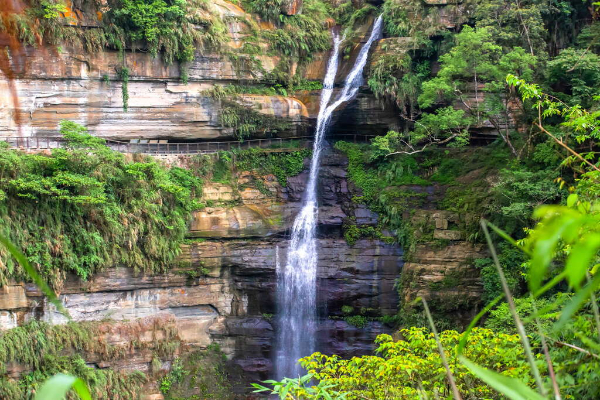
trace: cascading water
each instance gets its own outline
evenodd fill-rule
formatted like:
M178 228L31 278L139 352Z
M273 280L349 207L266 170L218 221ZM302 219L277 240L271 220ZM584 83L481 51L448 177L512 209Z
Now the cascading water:
M361 50L352 69L346 78L343 89L334 102L329 105L333 92L334 82L338 67L339 49L342 40L335 34L333 50L324 79L309 175L302 207L294 222L285 267L281 267L277 250L277 267L278 331L276 357L276 374L278 378L299 376L301 369L296 362L300 358L311 354L315 349L316 308L316 282L317 268L316 227L318 212L316 189L323 140L331 119L331 115L339 105L350 100L355 96L363 82L362 73L366 64L370 47L381 35L383 17L379 16L376 20L369 38Z

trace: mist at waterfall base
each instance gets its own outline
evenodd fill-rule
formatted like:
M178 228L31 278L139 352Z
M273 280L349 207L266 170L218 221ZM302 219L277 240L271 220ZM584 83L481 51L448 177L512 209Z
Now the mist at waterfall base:
M317 289L316 285L318 256L317 251L316 228L318 217L318 206L316 190L320 164L320 157L325 135L329 127L332 114L338 106L353 99L363 83L363 72L371 45L380 38L382 29L382 16L375 20L369 39L361 49L352 69L347 76L342 89L336 99L331 103L334 87L334 83L338 69L340 43L344 40L334 33L332 54L328 62L326 74L323 83L309 175L301 209L293 224L286 262L282 265L279 254L279 248L276 249L277 291L278 312L277 317L277 332L275 358L275 373L277 380L286 377L294 378L303 375L302 368L297 363L298 359L312 354L315 350L315 339L317 319L316 307Z

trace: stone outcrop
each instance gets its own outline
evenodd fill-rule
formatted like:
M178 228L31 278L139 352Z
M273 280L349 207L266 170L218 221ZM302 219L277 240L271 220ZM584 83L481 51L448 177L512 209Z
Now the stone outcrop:
M487 257L488 253L486 245L470 243L465 236L464 224L476 216L447 211L418 209L413 213L412 222L417 243L404 265L401 277L401 301L404 307L409 307L419 297L425 298L429 303L433 311L453 320L457 326L471 320L481 304L483 289L480 272L474 265L474 259Z
M231 63L216 56L198 56L190 66L190 83L185 85L179 81L178 67L167 67L146 53L135 53L126 55L132 65L128 87L129 97L129 110L123 111L122 82L115 76L121 64L117 51L90 54L74 53L45 54L39 50L29 49L28 66L24 75L16 81L20 112L23 122L19 130L12 120L15 112L9 95L1 99L0 130L4 136L56 136L59 121L65 119L71 120L86 126L94 135L122 139L153 138L202 139L229 139L233 137L232 128L224 128L220 122L220 103L204 93L218 81L243 78L244 72L236 73ZM255 96L243 96L244 103L261 113L285 119L292 123L291 136L298 135L297 131L308 116L306 108L299 100L278 96ZM7 82L1 81L0 88L4 93L8 93Z

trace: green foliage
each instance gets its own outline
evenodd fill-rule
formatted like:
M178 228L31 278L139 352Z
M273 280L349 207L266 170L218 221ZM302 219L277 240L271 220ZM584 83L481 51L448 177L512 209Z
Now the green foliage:
M269 42L271 53L279 55L292 61L301 61L305 63L313 59L315 54L326 50L330 47L330 37L328 31L315 19L302 14L285 18L285 23L283 27L272 31L267 31L263 32L263 37ZM289 68L289 65L282 65L281 67Z
M269 380L262 382L273 387L271 388L253 382L252 385L255 389L254 393L261 393L266 392L272 395L277 395L281 400L285 400L290 398L299 399L304 399L306 398L324 400L344 400L347 398L345 393L340 393L334 390L337 385L323 382L319 382L316 386L311 384L313 377L311 373L298 378L285 378L281 381Z
M345 314L351 314L354 310L353 306L343 305L341 309L342 313Z
M145 375L139 372L127 373L117 372L110 369L100 369L89 367L80 355L83 352L94 354L101 360L113 360L126 357L130 349L110 344L100 337L101 333L98 331L99 323L70 323L52 326L44 323L33 321L23 326L5 331L0 337L0 398L31 399L45 381L58 373L68 373L81 379L88 385L93 398L134 398L140 393L141 387L146 381ZM6 374L6 367L11 362L17 362L28 370L17 380L10 379Z
M593 322L595 317L589 304L558 331L553 328L561 314L561 307L572 299L572 294L558 293L546 298L536 298L528 297L515 299L516 310L532 340L534 347L539 347L543 337L548 344L550 356L557 376L557 381L563 396L577 398L595 398L600 394L596 384L600 360L589 354L596 354L598 348L596 342L593 338L598 335L597 327ZM491 312L485 323L486 327L498 332L513 334L517 333L508 303L504 303Z
M311 156L311 150L307 149L285 152L268 153L258 148L249 148L251 149L240 151L234 151L235 159L235 167L240 171L252 171L262 175L267 175L271 174L275 176L280 184L285 187L287 184L287 178L293 176L300 174L304 169L304 160Z
M273 322L274 314L270 313L269 313L263 313L261 314L263 318L271 322L272 320Z
M595 264L597 252L600 248L599 231L600 214L595 206L587 202L579 202L576 194L569 197L567 206L545 206L538 208L533 216L540 220L535 228L529 232L528 237L523 241L523 245L530 251L531 259L528 279L532 291L538 291L549 270L551 261L555 257L567 256L564 268L564 274L570 285L579 288L584 280L591 267ZM590 283L589 289L596 284Z
M339 6L336 10L338 14L337 22L345 27L344 34L348 37L352 35L357 25L364 23L367 18L378 12L378 9L370 3L355 9L360 4L354 4L350 2L345 9L348 11L338 10L344 6Z
M44 383L36 394L35 399L38 400L62 400L71 389L83 400L90 400L92 399L86 384L81 379L65 374L56 374Z
M129 75L129 69L125 67L121 69L119 74L122 82L121 89L122 87L122 93L123 111L126 112L128 111L129 103L129 93L128 89Z
M496 44L492 35L486 28L474 29L466 26L462 32L454 37L456 45L447 53L440 57L441 67L436 77L423 84L423 91L418 100L422 108L428 108L440 100L450 100L456 97L458 93L465 92L466 82L472 81L472 85L476 85L480 82L490 82L492 86L496 82L503 82L506 75L513 70L519 70L519 74L531 76L532 69L535 65L536 58L524 52L522 48L514 47L510 53L503 55L501 46Z
M539 85L531 84L513 75L507 75L506 82L517 89L524 103L532 104L532 108L537 110L535 126L557 144L568 151L567 156L561 165L570 167L584 174L596 173L600 170L593 164L599 162L596 152L590 151L580 154L573 150L570 146L585 144L592 145L600 138L600 111L593 109L586 109L579 104L571 106L553 96L544 93ZM545 120L559 118L560 124L558 128L550 127L554 134L544 127ZM592 175L587 175L588 180ZM595 101L600 98L594 98Z
M557 184L553 182L557 176L557 172L550 170L535 171L521 167L514 169L505 169L500 171L499 178L492 188L493 199L489 207L489 211L495 214L498 220L509 233L518 233L523 227L530 226L532 213L535 208L541 205L555 203L561 199L561 191Z
M116 46L121 49L138 41L142 41L153 56L162 53L164 61L169 64L176 60L182 62L193 60L196 46L201 47L207 45L218 48L225 41L226 29L224 24L216 15L212 14L211 8L207 2L200 0L187 1L183 0L112 0L106 16L106 30L110 33L109 38L116 37L121 40Z
M419 202L421 198L418 193L393 186L412 184L420 184L427 182L412 172L417 170L416 160L409 156L393 160L386 163L370 164L368 160L373 158L373 153L369 146L355 144L344 142L337 142L334 147L343 152L348 158L348 176L352 183L362 192L362 196L353 198L354 201L368 205L371 210L380 214L382 227L387 227L393 231L400 242L405 248L409 247L409 232L405 229L406 225L402 218L403 213L407 211L409 206ZM351 227L346 239L351 243L354 239L353 229Z
M66 12L67 10L66 6L62 3L59 2L57 3L45 0L39 1L40 9L43 18L48 19L55 19L60 18L62 14Z
M128 29L131 40L146 40L150 45L150 49L155 56L158 51L158 47L159 37L164 36L174 23L182 23L185 16L185 2L180 0L122 0L111 8L110 14L115 23Z
M432 397L436 394L444 397L449 396L449 390L444 369L433 335L423 328L401 329L402 340L394 342L389 335L380 335L377 340L378 345L377 356L354 357L350 360L344 360L336 356L328 356L318 353L301 359L301 363L320 383L335 385L336 390L346 394L348 399L377 398L411 399L425 395ZM468 342L465 352L469 358L487 367L501 366L501 373L506 376L517 377L531 384L533 383L523 359L518 336L499 333L480 328L474 330ZM455 379L460 392L466 398L496 398L496 392L476 378L466 367L456 361L456 350L461 335L455 331L445 331L440 334L440 340L445 349Z
M415 63L411 57L405 53L396 54L396 52L391 52L382 55L376 59L374 65L370 68L369 73L368 85L377 98L388 99L394 102L400 109L402 116L412 119L416 116L418 106L417 99L421 92L420 88L422 83L430 74L430 67L428 62Z
M508 49L516 47L521 47L539 56L544 55L547 45L548 34L544 22L543 15L549 13L557 2L550 2L535 0L526 0L518 2L508 2L501 0L478 0L474 15L477 22L477 27L487 29L501 47ZM567 4L569 2L559 2Z
M25 272L31 280L43 294L51 304L55 306L57 311L70 320L70 316L62 303L54 291L50 288L45 279L40 276L40 275L31 265L24 254L16 248L16 246L5 237L0 234L0 242L6 249L11 256L15 259L18 264Z
M134 48L140 46L155 56L161 53L164 61L169 64L176 60L182 62L191 61L197 48L209 47L216 50L226 41L227 33L225 25L208 1L202 0L111 0L103 6L97 5L96 11L102 14L99 28L84 29L69 23L62 15L66 7L61 3L50 0L34 1L24 15L15 15L12 23L17 24L18 38L26 44L35 45L42 41L57 46L65 42L72 44L79 44L87 51L99 51L106 47L115 48L122 52L127 48Z
M247 2L248 6L246 7L248 11L258 14L262 19L269 21L276 22L281 12L281 8L283 4L283 0L253 0Z
M443 22L436 7L427 7L421 0L389 0L383 3L383 13L386 32L391 36L406 37L410 37L422 39L438 34L445 29ZM450 9L456 7L453 5L449 5Z
M480 177L494 174L498 165L504 165L509 156L505 150L492 147L473 151L469 149L450 149L444 150L434 147L414 155L401 154L388 156L390 150L389 143L385 143L392 135L385 137L378 137L373 140L371 145L362 145L343 142L337 142L334 146L348 157L348 178L362 192L362 196L355 196L354 201L368 205L369 209L379 213L381 225L376 229L390 229L409 254L417 239L415 233L419 229L410 222L410 209L421 207L427 192L423 190L419 190L419 186L442 184L447 185L446 198L439 203L442 208L462 213L468 212L479 216L484 213L490 197L489 184ZM346 241L351 244L362 235L359 228L346 225L345 230ZM480 230L475 225L476 220L465 218L464 225L459 228L473 235Z
M67 148L53 150L51 155L29 154L4 147L0 148L0 175L4 192L0 205L0 214L3 221L2 234L9 238L27 257L30 263L54 286L59 286L67 273L73 273L83 279L104 268L119 265L149 272L165 271L179 253L179 246L187 230L187 223L191 212L196 206L192 198L201 189L201 180L182 169L168 169L144 156L137 161L129 161L121 154L113 151L102 144L102 140L87 135L85 129L66 120L61 125L61 132L67 140ZM0 252L0 282L6 283L8 279L30 279L3 248Z
M344 233L343 234L346 241L349 246L353 246L358 240L363 238L376 239L383 240L389 242L393 242L394 238L383 235L380 227L373 226L369 225L358 225L351 223L345 223L343 226Z
M234 101L227 100L223 100L219 117L221 125L228 128L232 128L236 137L241 141L259 133L264 134L276 133L290 128L290 123L286 120L262 113L250 107L243 106Z
M247 94L273 96L287 96L293 92L306 90L310 91L322 89L322 83L318 81L313 81L303 80L285 88L282 84L264 85L231 85L221 86L217 85L205 92L207 94L213 98L220 100L223 99L236 99L241 94Z
M232 128L235 135L240 141L258 134L271 134L286 130L290 128L290 122L284 119L262 113L250 106L242 104L244 99L240 97L240 94L250 94L273 95L279 93L283 95L286 89L279 85L275 85L270 87L262 86L239 86L233 85L221 86L217 85L204 93L216 100L220 102L221 108L219 118L220 122L223 127Z
M588 51L584 49L579 49L567 48L560 53L557 57L548 62L549 83L556 85L566 92L567 96L562 95L571 105L580 105L583 107L589 107L594 104L593 98L600 95L600 55Z
M526 331L531 333L534 338L537 334L538 327L535 321L532 317L537 316L543 321L542 330L548 333L551 326L551 321L557 317L551 300L547 299L535 299L531 297L516 298L515 302L517 313L524 319ZM514 321L507 303L503 303L489 313L489 317L485 322L485 327L494 331L512 334L517 334L517 330L514 324ZM542 310L544 313L540 315L537 310Z
M467 145L469 141L468 127L473 122L472 118L465 116L465 111L451 107L444 107L436 110L434 114L427 113L423 113L420 119L416 121L414 130L404 133L400 133L393 131L388 132L385 136L381 136L375 137L372 141L372 145L376 150L376 154L380 154L386 156L393 154L413 154L424 151L429 145L445 145L449 147L461 147Z
M280 57L280 61L275 70L270 72L269 77L272 81L285 84L289 86L297 83L300 75L294 72L294 66L297 62L301 70L319 53L329 49L331 45L331 39L326 22L331 13L331 7L329 3L321 0L307 0L303 2L302 13L290 16L281 13L281 0L250 0L250 8L260 7L263 16L276 24L276 30L259 30L259 37L268 44L268 55Z
M348 158L349 162L348 169L349 176L353 183L357 185L363 192L363 199L368 202L375 200L382 190L392 185L401 186L399 185L424 184L428 183L423 179L418 177L416 173L418 169L418 164L415 158L411 156L406 156L394 159L385 160L385 162L373 162L379 157L378 148L375 146L361 145L340 141L335 144L336 149L343 152Z
M199 350L185 354L173 362L170 372L160 381L160 390L165 395L165 399L171 400L196 399L233 399L233 396L230 382L225 370L225 355L217 346L211 345L205 350Z
M230 151L222 151L215 155L200 155L192 158L189 168L195 175L202 176L211 181L220 183L230 186L236 194L244 187L253 187L268 196L274 196L277 192L267 183L276 179L282 187L286 187L288 177L295 176L305 170L304 163L305 159L310 157L311 150L296 146L292 142L289 147L281 148L275 146L271 149L254 148L244 149L234 149ZM252 173L244 179L244 184L239 183L238 179L244 171ZM207 202L208 206L213 202ZM237 202L237 198L232 201Z
M358 328L361 329L367 326L368 322L369 321L367 317L363 315L353 315L351 316L346 316L343 318L345 322Z
M499 260L505 274L508 286L513 294L520 295L523 293L525 274L525 268L524 264L526 259L522 252L511 245L505 244L500 244L498 254ZM475 259L475 266L481 270L481 277L483 285L483 294L482 299L487 303L491 301L503 293L501 283L495 267L491 258Z

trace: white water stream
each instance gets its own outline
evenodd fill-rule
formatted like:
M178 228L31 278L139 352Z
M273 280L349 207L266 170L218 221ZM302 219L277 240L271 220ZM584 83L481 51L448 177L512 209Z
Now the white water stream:
M380 15L374 23L373 28L368 40L362 48L351 71L347 76L343 88L337 98L330 104L339 62L339 48L342 41L338 35L334 35L334 46L323 83L308 182L305 191L302 207L294 222L285 266L280 266L279 251L277 251L277 292L278 308L275 370L277 378L287 377L294 378L302 374L302 369L296 362L300 358L314 353L317 314L316 307L317 290L316 285L317 267L316 227L318 216L318 209L316 188L320 164L320 157L324 137L329 126L332 114L338 106L354 98L363 82L362 72L367 62L370 46L381 37L382 19Z

